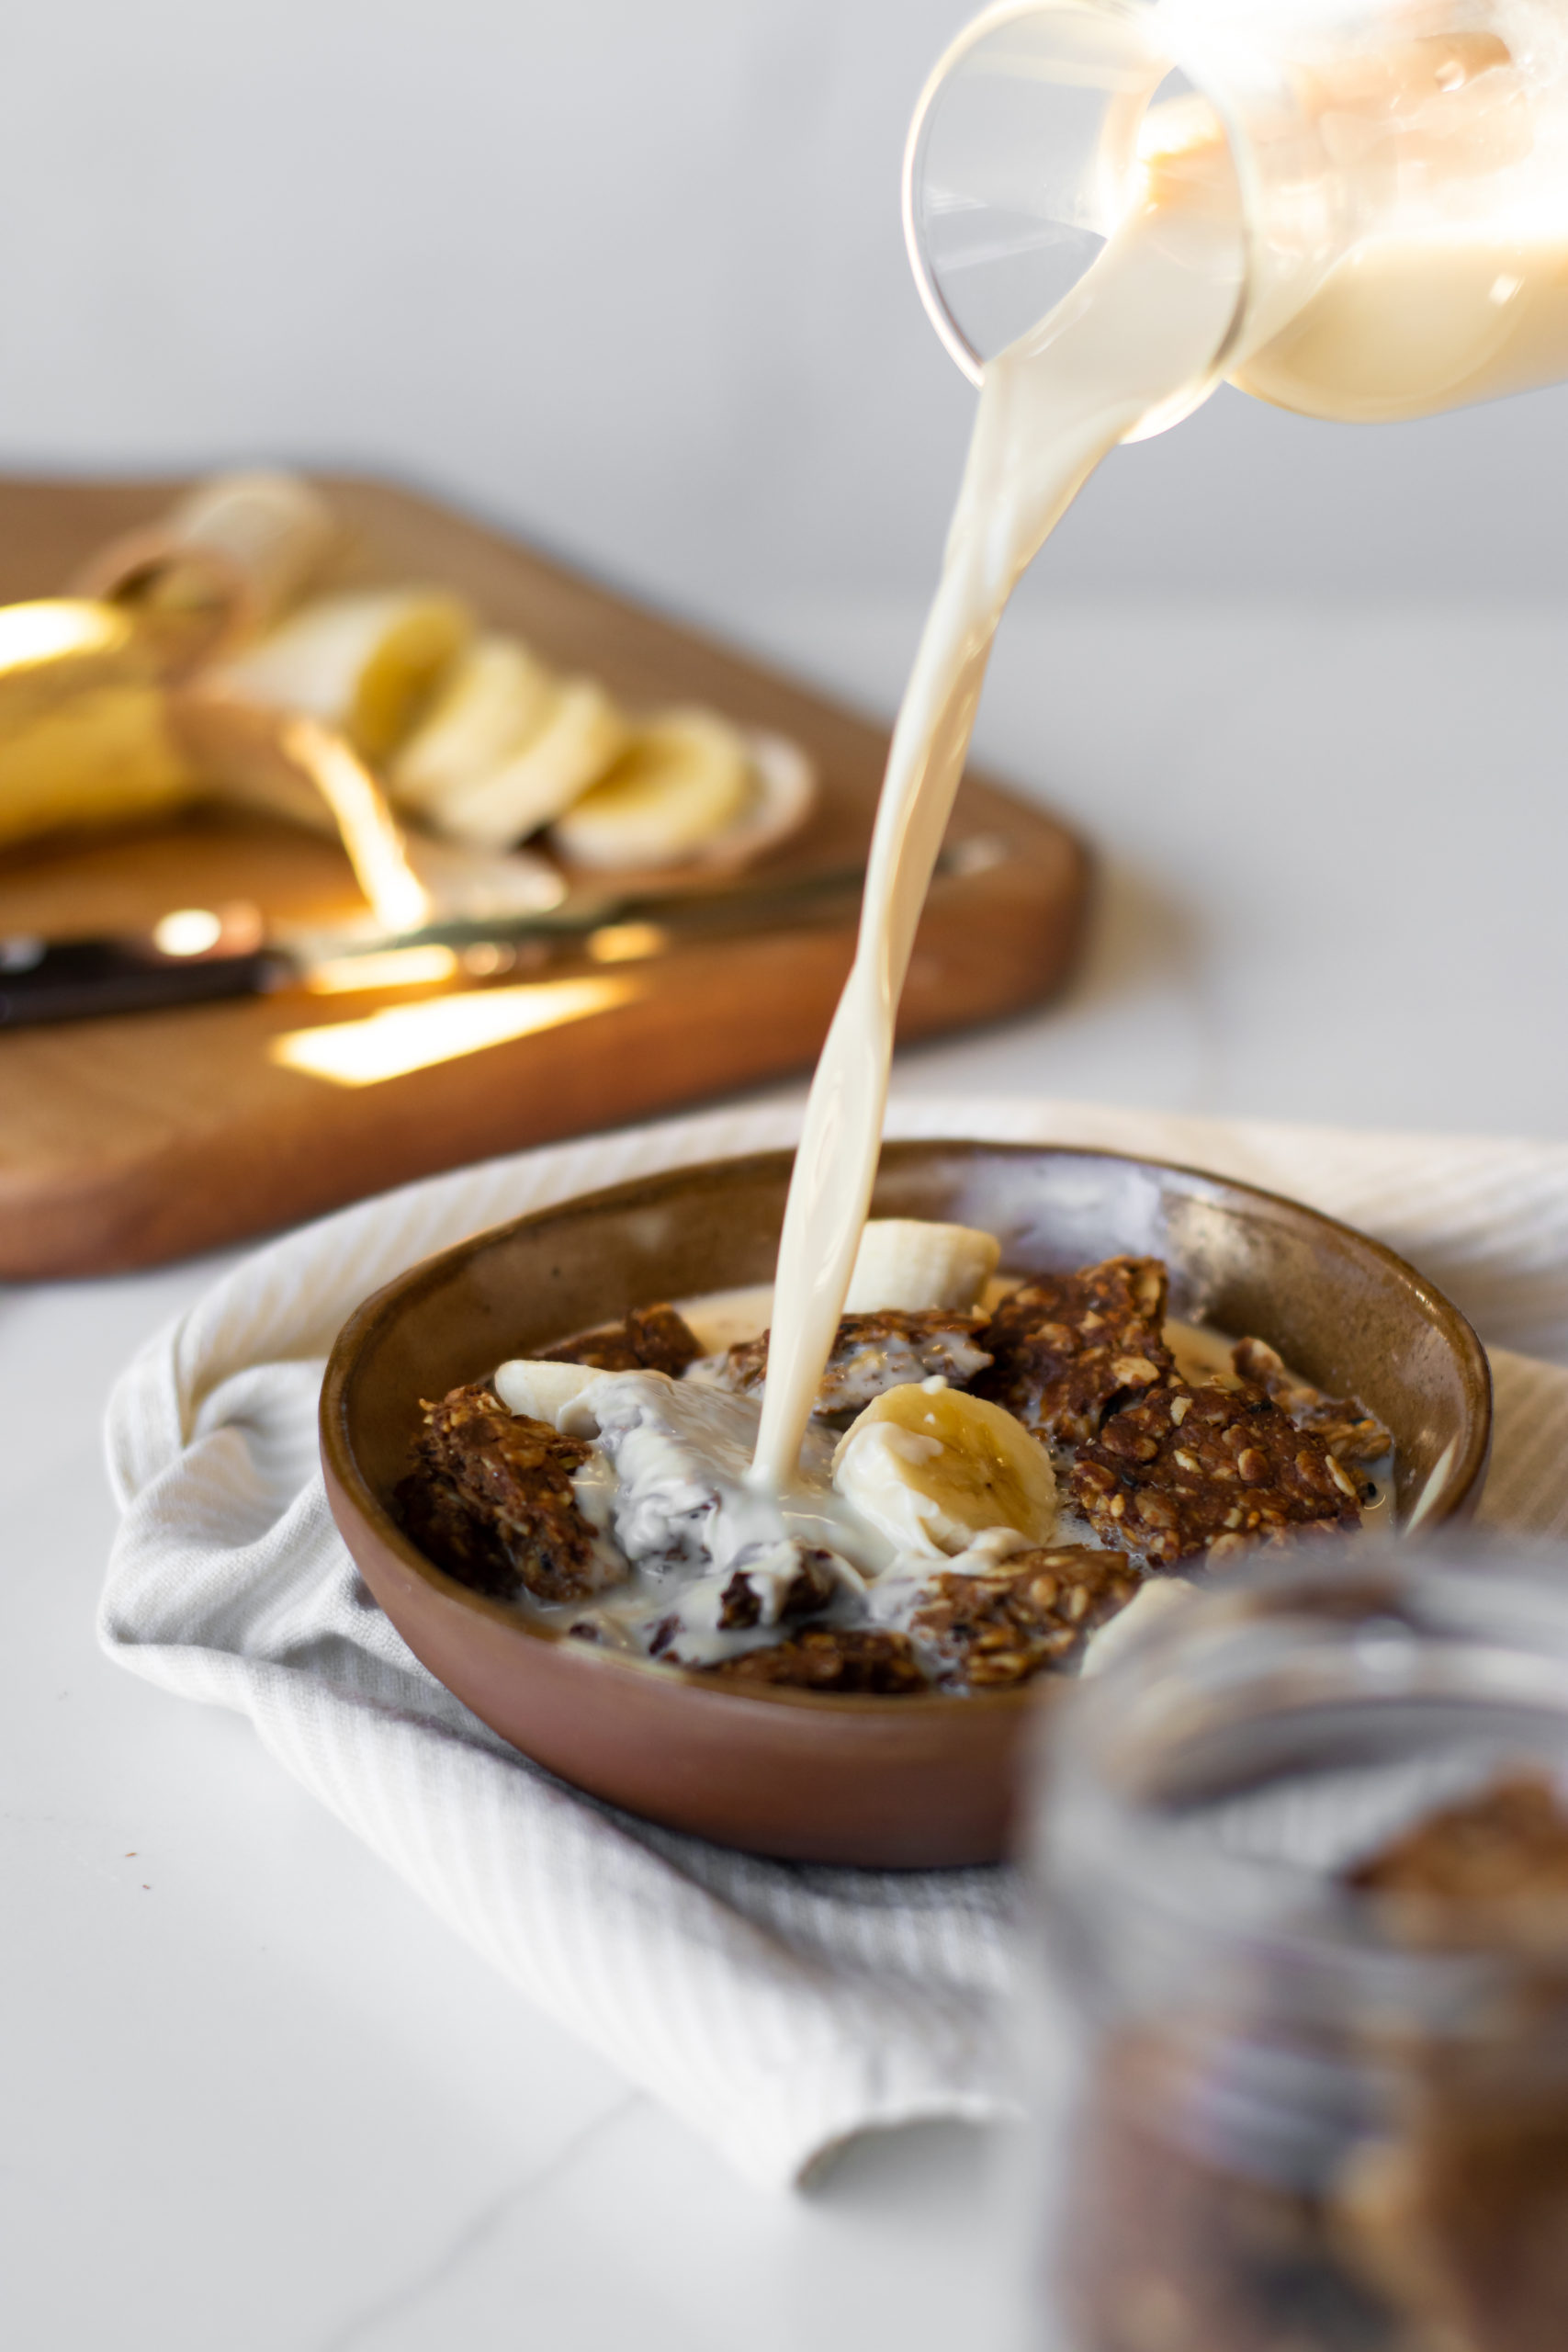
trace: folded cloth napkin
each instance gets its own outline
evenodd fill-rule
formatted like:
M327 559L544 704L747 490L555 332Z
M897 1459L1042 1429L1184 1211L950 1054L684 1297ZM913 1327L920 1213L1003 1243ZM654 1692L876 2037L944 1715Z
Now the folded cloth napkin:
M111 1470L124 1514L101 1607L100 1635L111 1657L177 1693L246 1712L270 1751L520 1988L709 2137L754 2180L785 2185L847 2135L926 2117L993 2117L1011 2110L1005 2028L1010 1886L1003 1871L886 1873L773 1864L662 1831L577 1794L506 1747L425 1671L369 1599L330 1520L316 1461L315 1408L324 1356L339 1326L362 1297L423 1255L490 1224L653 1169L792 1142L796 1114L758 1111L686 1120L463 1170L353 1208L261 1250L141 1351L117 1385L107 1420ZM1195 1163L1293 1193L1386 1238L1455 1297L1488 1340L1568 1358L1568 1147L1370 1135L1162 1117L1045 1102L915 1102L894 1109L890 1133L1095 1143ZM1568 1533L1568 1370L1493 1344L1499 1426L1483 1518L1507 1530Z

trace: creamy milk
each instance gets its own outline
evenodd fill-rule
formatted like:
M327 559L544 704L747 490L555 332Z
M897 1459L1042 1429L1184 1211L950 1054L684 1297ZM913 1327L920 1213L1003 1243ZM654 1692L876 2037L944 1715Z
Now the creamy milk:
M942 574L894 731L868 865L857 954L813 1081L782 1236L766 1394L755 1465L757 1483L782 1494L793 1476L814 1397L842 1309L876 1170L897 1008L918 922L963 767L991 643L1011 588L1100 458L1152 414L1203 381L1234 317L1243 284L1238 219L1224 173L1170 176L1129 217L1067 300L988 367Z

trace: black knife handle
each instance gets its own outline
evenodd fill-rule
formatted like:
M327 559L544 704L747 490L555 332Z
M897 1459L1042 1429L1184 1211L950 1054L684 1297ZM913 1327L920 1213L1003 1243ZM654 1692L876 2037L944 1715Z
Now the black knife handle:
M14 937L0 938L0 1029L231 999L271 990L293 979L293 966L276 953L264 948L243 954L175 956L162 953L150 940L111 938L46 941Z

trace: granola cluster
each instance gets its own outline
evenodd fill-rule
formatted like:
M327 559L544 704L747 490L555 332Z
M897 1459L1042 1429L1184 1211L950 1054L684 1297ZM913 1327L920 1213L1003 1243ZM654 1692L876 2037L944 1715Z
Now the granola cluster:
M1392 1440L1388 1430L1354 1402L1331 1397L1290 1373L1276 1351L1254 1337L1237 1342L1232 1359L1236 1375L1260 1388L1296 1428L1312 1432L1341 1463L1376 1461L1391 1451Z
M1013 1555L980 1573L941 1573L929 1581L927 1598L911 1616L909 1631L937 1663L940 1681L974 1688L1003 1687L1021 1682L1046 1668L1060 1669L1076 1661L1090 1634L1132 1600L1140 1582L1123 1553L1080 1546L1037 1549Z
M598 1328L544 1351L543 1361L578 1363L592 1369L618 1372L648 1368L679 1378L704 1353L699 1341L675 1308L666 1303L629 1312L622 1321Z
M976 1385L976 1392L1011 1410L1037 1437L1064 1445L1082 1445L1096 1436L1108 1414L1173 1375L1176 1365L1162 1338L1167 1305L1167 1269L1156 1260L1122 1257L1073 1273L1049 1276L1024 1285L1003 1301L981 1333L979 1343L992 1358L990 1368Z
M1189 1386L1174 1377L1106 1420L1098 1437L1081 1447L1069 1476L1070 1497L1104 1543L1122 1543L1158 1568L1206 1551L1216 1564L1254 1543L1288 1541L1310 1527L1349 1527L1358 1522L1364 1487L1311 1431L1299 1430L1256 1387Z
M499 1598L514 1598L522 1589L544 1603L581 1600L616 1579L620 1568L606 1557L575 1498L571 1476L591 1453L587 1444L526 1417L512 1415L486 1382L457 1388L437 1403L423 1405L424 1427L414 1446L415 1468L396 1491L404 1523L423 1550L461 1582Z
M739 1686L763 1685L844 1694L913 1695L931 1689L907 1634L876 1629L813 1626L777 1645L748 1650L740 1656L699 1668L707 1678Z

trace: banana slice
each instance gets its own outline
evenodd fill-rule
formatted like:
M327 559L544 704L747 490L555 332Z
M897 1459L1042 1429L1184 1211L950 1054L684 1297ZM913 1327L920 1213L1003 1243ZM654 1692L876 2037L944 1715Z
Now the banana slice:
M413 813L437 809L446 797L492 775L539 733L557 698L556 682L547 666L521 643L500 637L485 637L468 650L438 693L433 706L389 765L387 784L394 804Z
M504 1362L493 1374L493 1385L510 1411L558 1428L560 1412L603 1374L598 1369L579 1364L536 1360L516 1359Z
M614 766L631 735L626 720L603 688L589 679L566 681L550 699L542 724L513 755L493 770L446 792L425 807L426 820L444 834L475 847L507 848L560 816Z
M941 1556L962 1553L989 1529L1011 1530L1031 1545L1050 1540L1057 1510L1055 1476L1045 1452L1010 1414L995 1405L937 1382L897 1385L874 1401L843 1436L834 1454L833 1481L840 1495L902 1552Z
M801 830L812 813L818 798L818 775L807 753L784 737L750 731L744 739L750 769L750 795L734 821L701 847L693 862L710 871L736 870L749 865Z
M844 1308L845 1313L942 1309L967 1311L975 1306L999 1260L999 1242L987 1232L952 1224L909 1219L870 1220L864 1227Z
M364 756L376 762L391 752L471 633L471 616L460 600L441 591L389 590L341 594L311 603L218 673L221 687L248 701L311 717L342 729Z
M569 861L596 869L660 867L686 862L728 831L747 808L752 793L751 767L745 738L715 714L694 708L671 711L640 728L615 769L555 823L554 843Z

